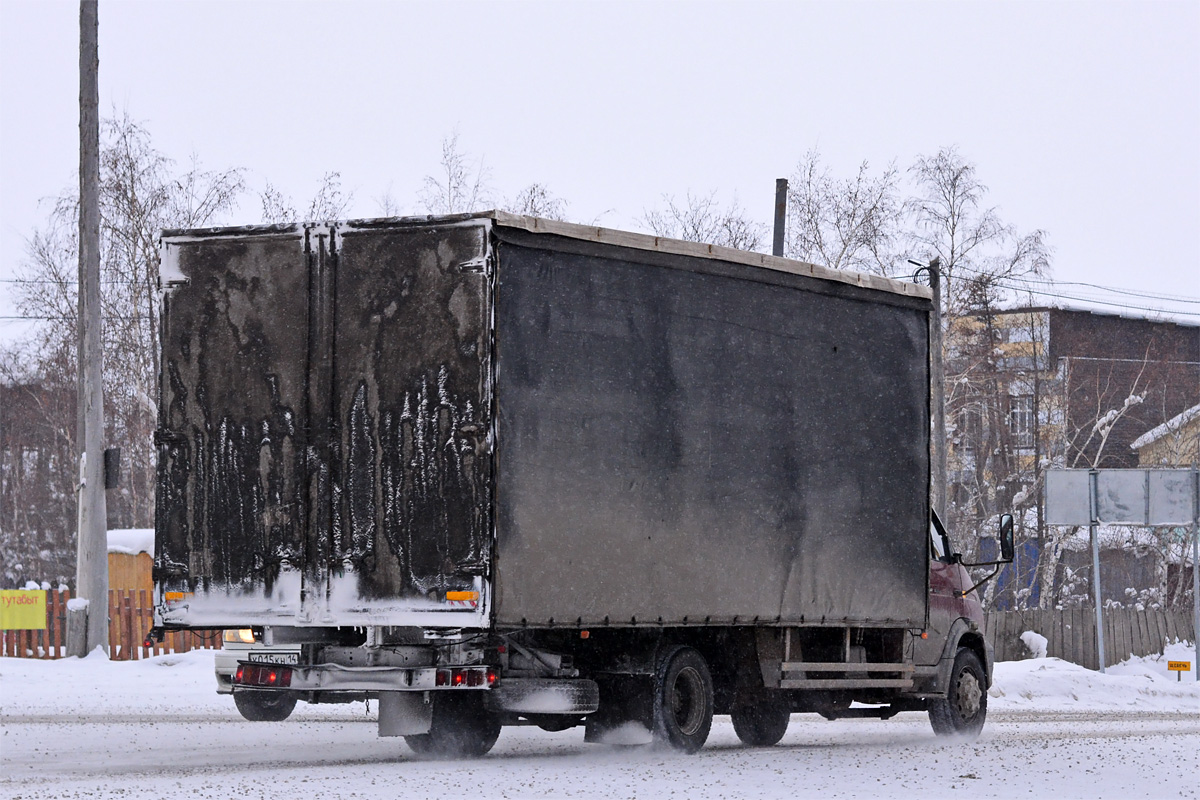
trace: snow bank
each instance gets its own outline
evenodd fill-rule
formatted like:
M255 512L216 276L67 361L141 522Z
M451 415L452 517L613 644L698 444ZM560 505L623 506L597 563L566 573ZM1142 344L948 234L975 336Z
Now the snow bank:
M154 556L154 529L114 529L107 532L107 552L131 555L135 555L144 552Z
M194 650L187 653L166 655L132 662L109 660L102 650L98 649L84 659L70 658L47 660L0 658L0 716L40 716L95 715L125 717L131 714L175 716L180 714L227 719L239 719L230 695L217 695L213 650ZM361 718L365 715L364 704L313 706L302 702L297 707L295 716Z
M111 662L98 650L84 659L72 658L48 661L0 658L0 715L71 715L186 714L227 718L235 714L230 696L217 695L212 650L198 650L187 653L161 656L134 662ZM988 706L995 711L1119 711L1200 712L1200 683L1195 682L1196 648L1191 643L1173 643L1160 655L1129 659L1102 674L1056 658L997 663ZM362 718L366 712L362 704L317 706L301 703L295 714L325 718ZM1167 671L1167 661L1191 661L1193 672L1183 674L1182 681Z
M1055 658L1041 658L1022 661L995 663L994 683L989 692L989 710L1082 711L1151 711L1168 712L1191 711L1200 713L1200 685L1195 681L1196 650L1194 645L1177 643L1168 646L1164 655L1132 658L1101 673ZM1183 675L1182 682L1167 670L1167 660L1190 661L1194 671Z
M1026 631L1019 637L1031 654L1032 658L1046 658L1048 651L1048 639L1034 631Z

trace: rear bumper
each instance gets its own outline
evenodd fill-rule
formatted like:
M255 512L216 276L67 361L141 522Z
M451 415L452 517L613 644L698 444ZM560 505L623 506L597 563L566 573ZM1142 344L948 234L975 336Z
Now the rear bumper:
M257 661L240 661L237 666L245 668L242 680L238 681L236 668L230 686L268 690L283 690L320 693L362 693L408 691L414 692L435 691L478 691L490 689L496 672L485 666L457 667L344 666L336 664L302 665L292 666L267 664Z

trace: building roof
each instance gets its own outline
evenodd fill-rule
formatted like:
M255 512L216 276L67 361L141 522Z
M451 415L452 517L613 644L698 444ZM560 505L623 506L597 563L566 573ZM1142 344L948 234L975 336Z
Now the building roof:
M990 312L976 311L967 313L962 316L984 316L988 314L996 316L1045 312L1062 312L1076 314L1087 314L1104 317L1109 317L1194 328L1200 327L1200 320L1192 319L1193 314L1185 313L1186 319L1177 312L1166 310L1147 310L1143 313L1137 313L1132 310L1114 311L1092 308L1083 305L1075 306L1068 303L1032 305L995 309Z
M1168 435L1176 433L1193 420L1200 417L1200 403L1184 411L1162 424L1150 430L1134 441L1130 446L1132 450L1138 450Z

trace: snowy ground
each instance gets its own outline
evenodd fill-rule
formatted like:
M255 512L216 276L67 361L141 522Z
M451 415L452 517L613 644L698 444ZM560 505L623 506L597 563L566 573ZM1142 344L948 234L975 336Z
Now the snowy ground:
M152 796L160 798L354 797L421 798L498 797L963 797L1200 797L1200 687L1191 674L1178 683L1166 670L1166 659L1196 661L1195 649L1174 644L1163 657L1133 660L1102 675L1053 658L998 664L986 731L976 742L937 740L923 714L902 714L891 720L826 721L810 715L795 715L783 743L770 749L741 747L726 718L718 718L706 749L691 757L638 748L617 749L583 744L581 730L552 734L529 728L506 728L491 755L475 762L432 762L419 759L398 739L377 739L373 706L302 706L283 723L247 723L238 716L229 697L215 694L211 651L130 663L110 663L97 656L51 662L0 659L0 798L103 798Z

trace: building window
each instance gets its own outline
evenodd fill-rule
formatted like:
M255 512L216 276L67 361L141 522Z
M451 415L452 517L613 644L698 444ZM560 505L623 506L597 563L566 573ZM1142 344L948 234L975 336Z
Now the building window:
M1029 395L1010 396L1010 403L1009 424L1014 446L1018 448L1032 448L1034 444L1034 430L1035 426L1033 396Z

